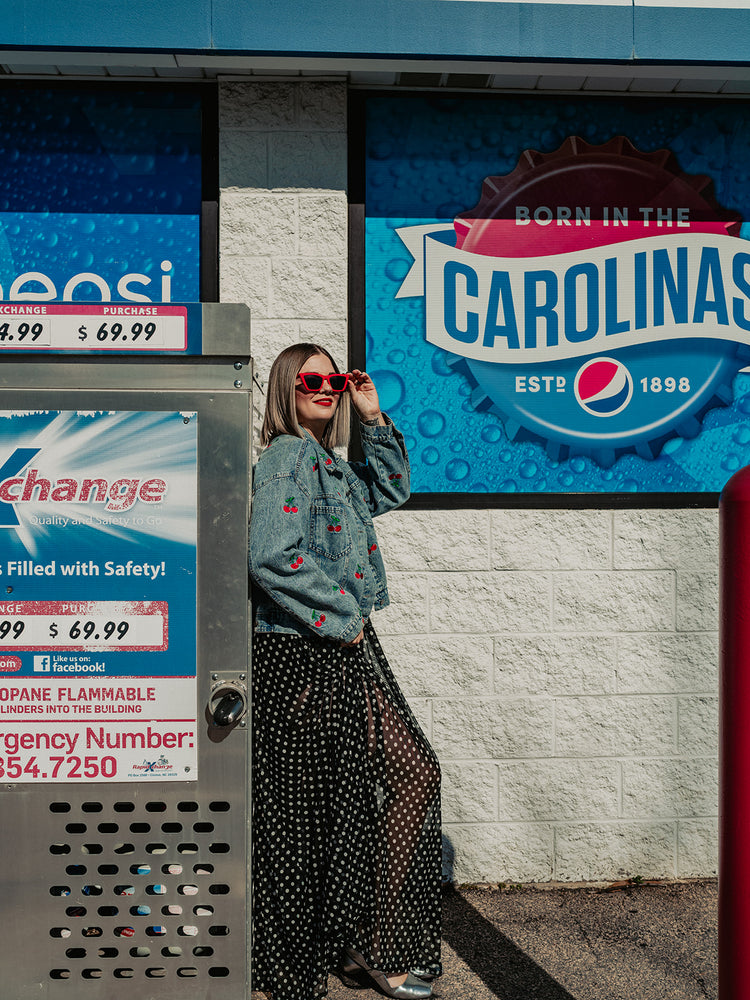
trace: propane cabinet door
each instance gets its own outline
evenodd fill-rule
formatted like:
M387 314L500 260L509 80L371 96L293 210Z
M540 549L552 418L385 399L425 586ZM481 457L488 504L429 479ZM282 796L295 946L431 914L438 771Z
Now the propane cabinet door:
M135 365L122 364L107 388L28 388L4 389L0 428L0 850L4 932L0 937L1 995L13 1000L80 1000L82 996L120 1000L244 1000L249 994L249 776L247 540L250 420L249 391L227 364L229 375L195 371L175 386Z

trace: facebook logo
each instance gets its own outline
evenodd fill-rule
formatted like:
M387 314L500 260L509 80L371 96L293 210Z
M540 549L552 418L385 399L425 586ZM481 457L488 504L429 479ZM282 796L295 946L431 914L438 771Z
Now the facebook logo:
M33 658L33 668L34 672L51 672L51 657L48 655L35 655Z

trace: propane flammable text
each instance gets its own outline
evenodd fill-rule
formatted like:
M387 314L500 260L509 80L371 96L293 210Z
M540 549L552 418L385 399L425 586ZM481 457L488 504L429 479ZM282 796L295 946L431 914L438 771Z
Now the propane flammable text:
M56 697L58 702L147 702L156 700L155 687L125 686L113 685L109 686L85 685L78 687L60 687L56 689ZM13 685L0 685L0 702L13 702L51 701L53 690L49 687Z

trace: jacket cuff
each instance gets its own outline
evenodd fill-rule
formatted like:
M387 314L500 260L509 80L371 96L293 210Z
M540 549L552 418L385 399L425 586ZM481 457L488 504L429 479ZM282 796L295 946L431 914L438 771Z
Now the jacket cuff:
M341 641L346 642L352 642L362 630L364 626L364 619L360 619L354 621L340 636Z
M389 440L393 435L395 428L393 422L387 414L381 411L386 422L385 426L379 425L370 425L360 422L359 428L361 437L373 440Z

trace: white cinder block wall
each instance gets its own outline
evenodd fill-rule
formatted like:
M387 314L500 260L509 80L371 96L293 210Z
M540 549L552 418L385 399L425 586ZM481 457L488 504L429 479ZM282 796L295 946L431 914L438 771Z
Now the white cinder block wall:
M394 604L377 618L387 652L444 765L444 831L456 881L601 880L635 875L678 877L715 874L717 861L717 516L715 511L460 511L397 513L382 519L380 533Z
M377 524L389 575L392 605L374 621L393 666L443 765L446 872L457 881L603 880L629 876L686 877L717 873L717 516L715 511L440 510L391 513ZM253 312L253 352L261 382L278 350L295 340L320 339L338 358L346 358L346 85L302 80L286 83L223 83L221 90L221 298L248 302Z

